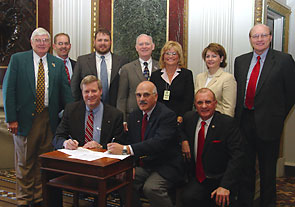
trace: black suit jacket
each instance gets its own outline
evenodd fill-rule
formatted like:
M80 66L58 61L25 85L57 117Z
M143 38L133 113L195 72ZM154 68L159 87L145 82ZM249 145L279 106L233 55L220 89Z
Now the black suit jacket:
M70 60L73 72L74 72L74 68L75 68L76 61L70 58L68 59Z
M80 86L80 83L85 76L89 75L93 75L97 76L96 59L96 55L94 51L93 53L81 56L78 57L75 67L71 82L71 87L73 96L76 101L80 100L82 98ZM117 97L119 82L119 70L122 66L128 62L128 60L124 58L114 54L112 54L112 68L110 85L109 90L109 97L108 104L113 105L111 106L116 106Z
M284 121L290 110L293 106L295 101L295 64L292 56L275 50L269 49L268 53L265 60L257 87L254 101L255 121L258 137L265 141L270 140L268 141L279 139L283 129ZM242 113L244 106L244 102L246 83L247 76L250 64L253 54L253 52L239 56L235 60L234 73L237 83L237 100L235 112L235 117L238 121L240 123Z
M142 124L143 112L138 109L134 111L129 115L128 124L128 143L126 144L131 144L134 154L137 158L142 157L143 162L145 167L149 169L153 170L157 172L163 177L171 182L176 183L182 181L183 177L182 160L180 152L180 147L177 140L176 132L177 126L175 113L169 109L164 105L160 103L157 103L149 119L147 127L145 133L145 137L144 141L141 141L141 128Z
M187 69L182 68L178 76L174 79L169 87L170 93L170 97L169 101L163 100L164 91L167 89L167 83L163 80L161 76L162 74L161 69L156 71L152 73L150 81L151 81L156 85L158 93L158 101L163 103L169 108L175 112L177 116L183 116L185 112L190 111L192 110L194 97L194 89L193 76L191 71Z
M63 118L56 131L55 137L53 141L53 144L56 149L63 148L63 142L70 137L78 141L79 142L79 146L83 146L85 142L85 112L86 110L84 101L79 101L67 105L64 113ZM103 116L102 120L100 144L106 149L106 144L110 142L114 136L119 143L123 136L123 113L111 106L104 104Z
M206 134L202 157L203 166L205 174L208 178L216 179L220 181L220 187L222 187L231 190L236 186L240 172L243 156L242 140L238 129L232 117L216 112L215 112L208 128L207 134ZM188 140L192 157L189 164L189 175L195 178L195 171L196 165L195 161L196 157L196 153L194 148L195 144L195 139L196 129L199 118L198 112L190 111L185 114L183 118L183 122L181 125L181 136L182 140Z

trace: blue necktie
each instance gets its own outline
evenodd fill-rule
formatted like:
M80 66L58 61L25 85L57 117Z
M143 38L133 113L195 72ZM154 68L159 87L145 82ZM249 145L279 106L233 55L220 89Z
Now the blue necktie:
M102 99L103 103L107 103L108 99L108 81L107 66L105 60L105 56L101 56L101 60L100 73L100 77L102 85Z

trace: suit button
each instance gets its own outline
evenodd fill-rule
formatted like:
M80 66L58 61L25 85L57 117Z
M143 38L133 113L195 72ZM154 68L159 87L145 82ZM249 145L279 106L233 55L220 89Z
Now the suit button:
M33 103L36 105L36 102Z
M32 117L33 116L36 114L32 113Z

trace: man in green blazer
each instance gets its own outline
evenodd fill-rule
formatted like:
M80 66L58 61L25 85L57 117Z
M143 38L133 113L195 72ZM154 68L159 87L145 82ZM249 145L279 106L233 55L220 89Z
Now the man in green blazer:
M42 196L42 190L40 170L40 164L38 161L38 155L52 150L52 139L59 121L58 112L64 108L66 104L73 101L63 62L55 57L48 53L51 44L50 35L44 28L38 28L32 32L31 41L31 45L33 50L17 53L12 56L5 75L3 85L3 97L6 120L8 129L13 135L15 150L15 164L17 187L16 186L17 202L18 206L24 207L32 206L36 207L41 206Z

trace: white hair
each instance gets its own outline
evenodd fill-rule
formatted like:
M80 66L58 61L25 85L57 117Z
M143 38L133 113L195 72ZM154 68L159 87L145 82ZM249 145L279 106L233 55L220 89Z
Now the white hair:
M33 40L35 36L40 35L48 35L49 39L51 39L51 37L48 31L45 29L41 27L37 28L33 31L33 32L31 36L31 40Z

